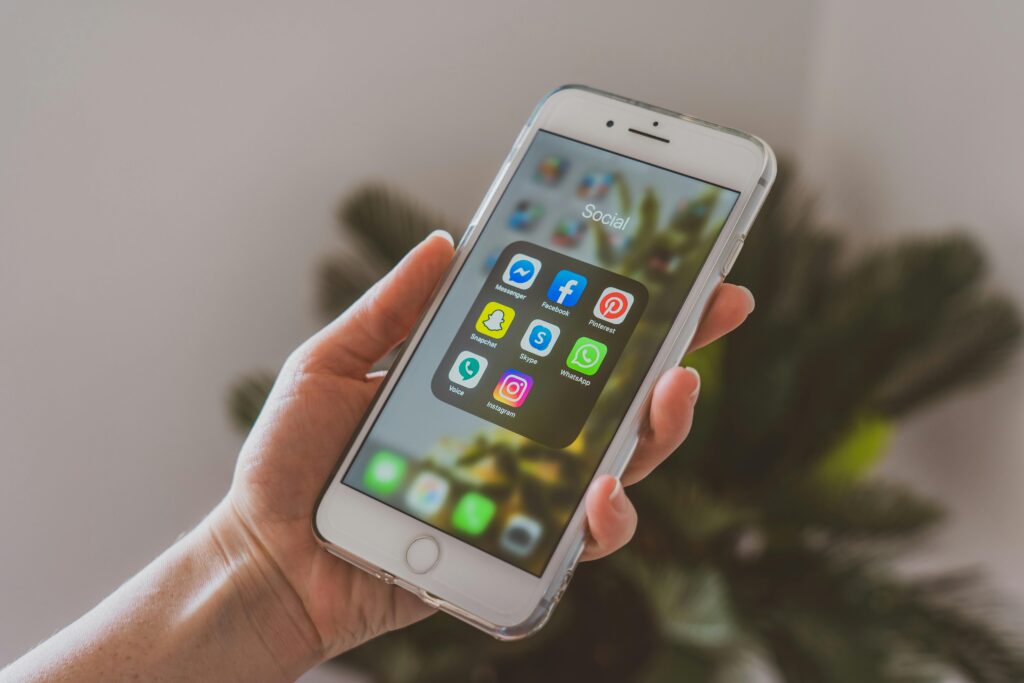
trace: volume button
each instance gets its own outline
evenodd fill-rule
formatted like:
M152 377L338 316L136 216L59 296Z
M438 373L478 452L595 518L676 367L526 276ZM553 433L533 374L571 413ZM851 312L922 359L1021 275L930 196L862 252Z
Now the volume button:
M734 242L731 248L728 256L721 270L722 277L726 277L734 265L743 246L744 242L743 237L739 236Z
M529 125L524 125L518 134L510 151L508 160L510 161L512 156L524 140L526 136L529 129Z

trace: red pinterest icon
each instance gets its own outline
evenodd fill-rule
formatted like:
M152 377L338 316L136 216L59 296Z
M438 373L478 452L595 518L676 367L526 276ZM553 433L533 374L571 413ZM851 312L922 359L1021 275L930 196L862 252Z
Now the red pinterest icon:
M599 297L592 314L598 319L615 324L621 323L628 313L634 301L633 295L625 291L608 286Z

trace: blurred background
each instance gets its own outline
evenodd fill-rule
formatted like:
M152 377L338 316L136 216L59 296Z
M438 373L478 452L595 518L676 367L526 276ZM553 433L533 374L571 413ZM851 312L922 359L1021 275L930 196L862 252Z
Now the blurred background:
M3 3L0 7L0 539L0 664L6 663L88 609L200 519L225 491L243 435L228 416L228 389L255 370L274 368L323 322L318 270L352 233L339 230L339 208L370 180L394 187L461 231L538 98L560 83L579 82L759 134L789 160L791 204L774 212L776 230L805 221L806 198L815 198L813 226L846 246L832 264L838 274L863 255L909 240L932 246L953 227L968 237L925 252L951 254L949 268L923 269L954 302L1001 293L1001 338L977 346L992 357L946 355L957 362L931 368L936 396L913 411L880 408L869 396L842 415L868 430L837 436L825 451L870 452L854 470L858 481L897 483L946 513L893 562L902 575L962 568L983 569L984 612L963 637L979 644L951 680L1013 680L1010 656L1024 599L1024 365L1013 354L1012 306L1024 307L1024 206L1018 201L1024 103L1018 68L1024 61L1024 4L1007 2L962 3L789 0L773 2L559 3L289 3ZM683 632L683 653L728 664L699 670L702 677L778 678L779 672L734 653L777 649L750 635L765 632L737 617L740 635L727 642ZM743 533L736 539L744 553L759 554L765 537ZM309 677L327 681L354 674L329 667ZM984 384L956 374L966 366L987 373ZM817 680L848 680L822 663ZM903 289L929 299L926 278ZM501 678L485 662L473 674L482 680ZM949 674L911 667L915 681ZM769 353L754 338L745 341L748 354ZM879 343L914 345L915 339L895 335ZM814 310L829 311L828 288ZM745 252L746 276L759 278ZM977 318L952 316L964 328Z

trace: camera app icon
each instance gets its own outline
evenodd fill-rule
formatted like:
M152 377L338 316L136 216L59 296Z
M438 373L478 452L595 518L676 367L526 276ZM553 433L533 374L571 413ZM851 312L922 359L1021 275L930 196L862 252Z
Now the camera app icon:
M507 523L500 539L501 546L507 551L515 556L524 557L530 554L535 548L543 530L541 524L536 520L521 514L513 514Z
M514 407L521 406L530 392L534 381L530 376L508 368L502 375L493 392L493 398L507 405Z

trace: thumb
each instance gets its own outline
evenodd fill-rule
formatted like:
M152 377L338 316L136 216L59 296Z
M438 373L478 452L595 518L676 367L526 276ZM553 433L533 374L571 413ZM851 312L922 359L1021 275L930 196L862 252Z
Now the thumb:
M593 560L609 555L627 544L634 534L637 524L637 513L624 491L621 481L609 475L604 475L594 480L585 497L585 508L590 539L584 551L582 560Z
M303 360L306 371L322 371L343 376L362 377L383 357L407 336L453 257L454 245L452 236L444 230L436 230L409 252L394 268L339 317L330 323L307 342Z

